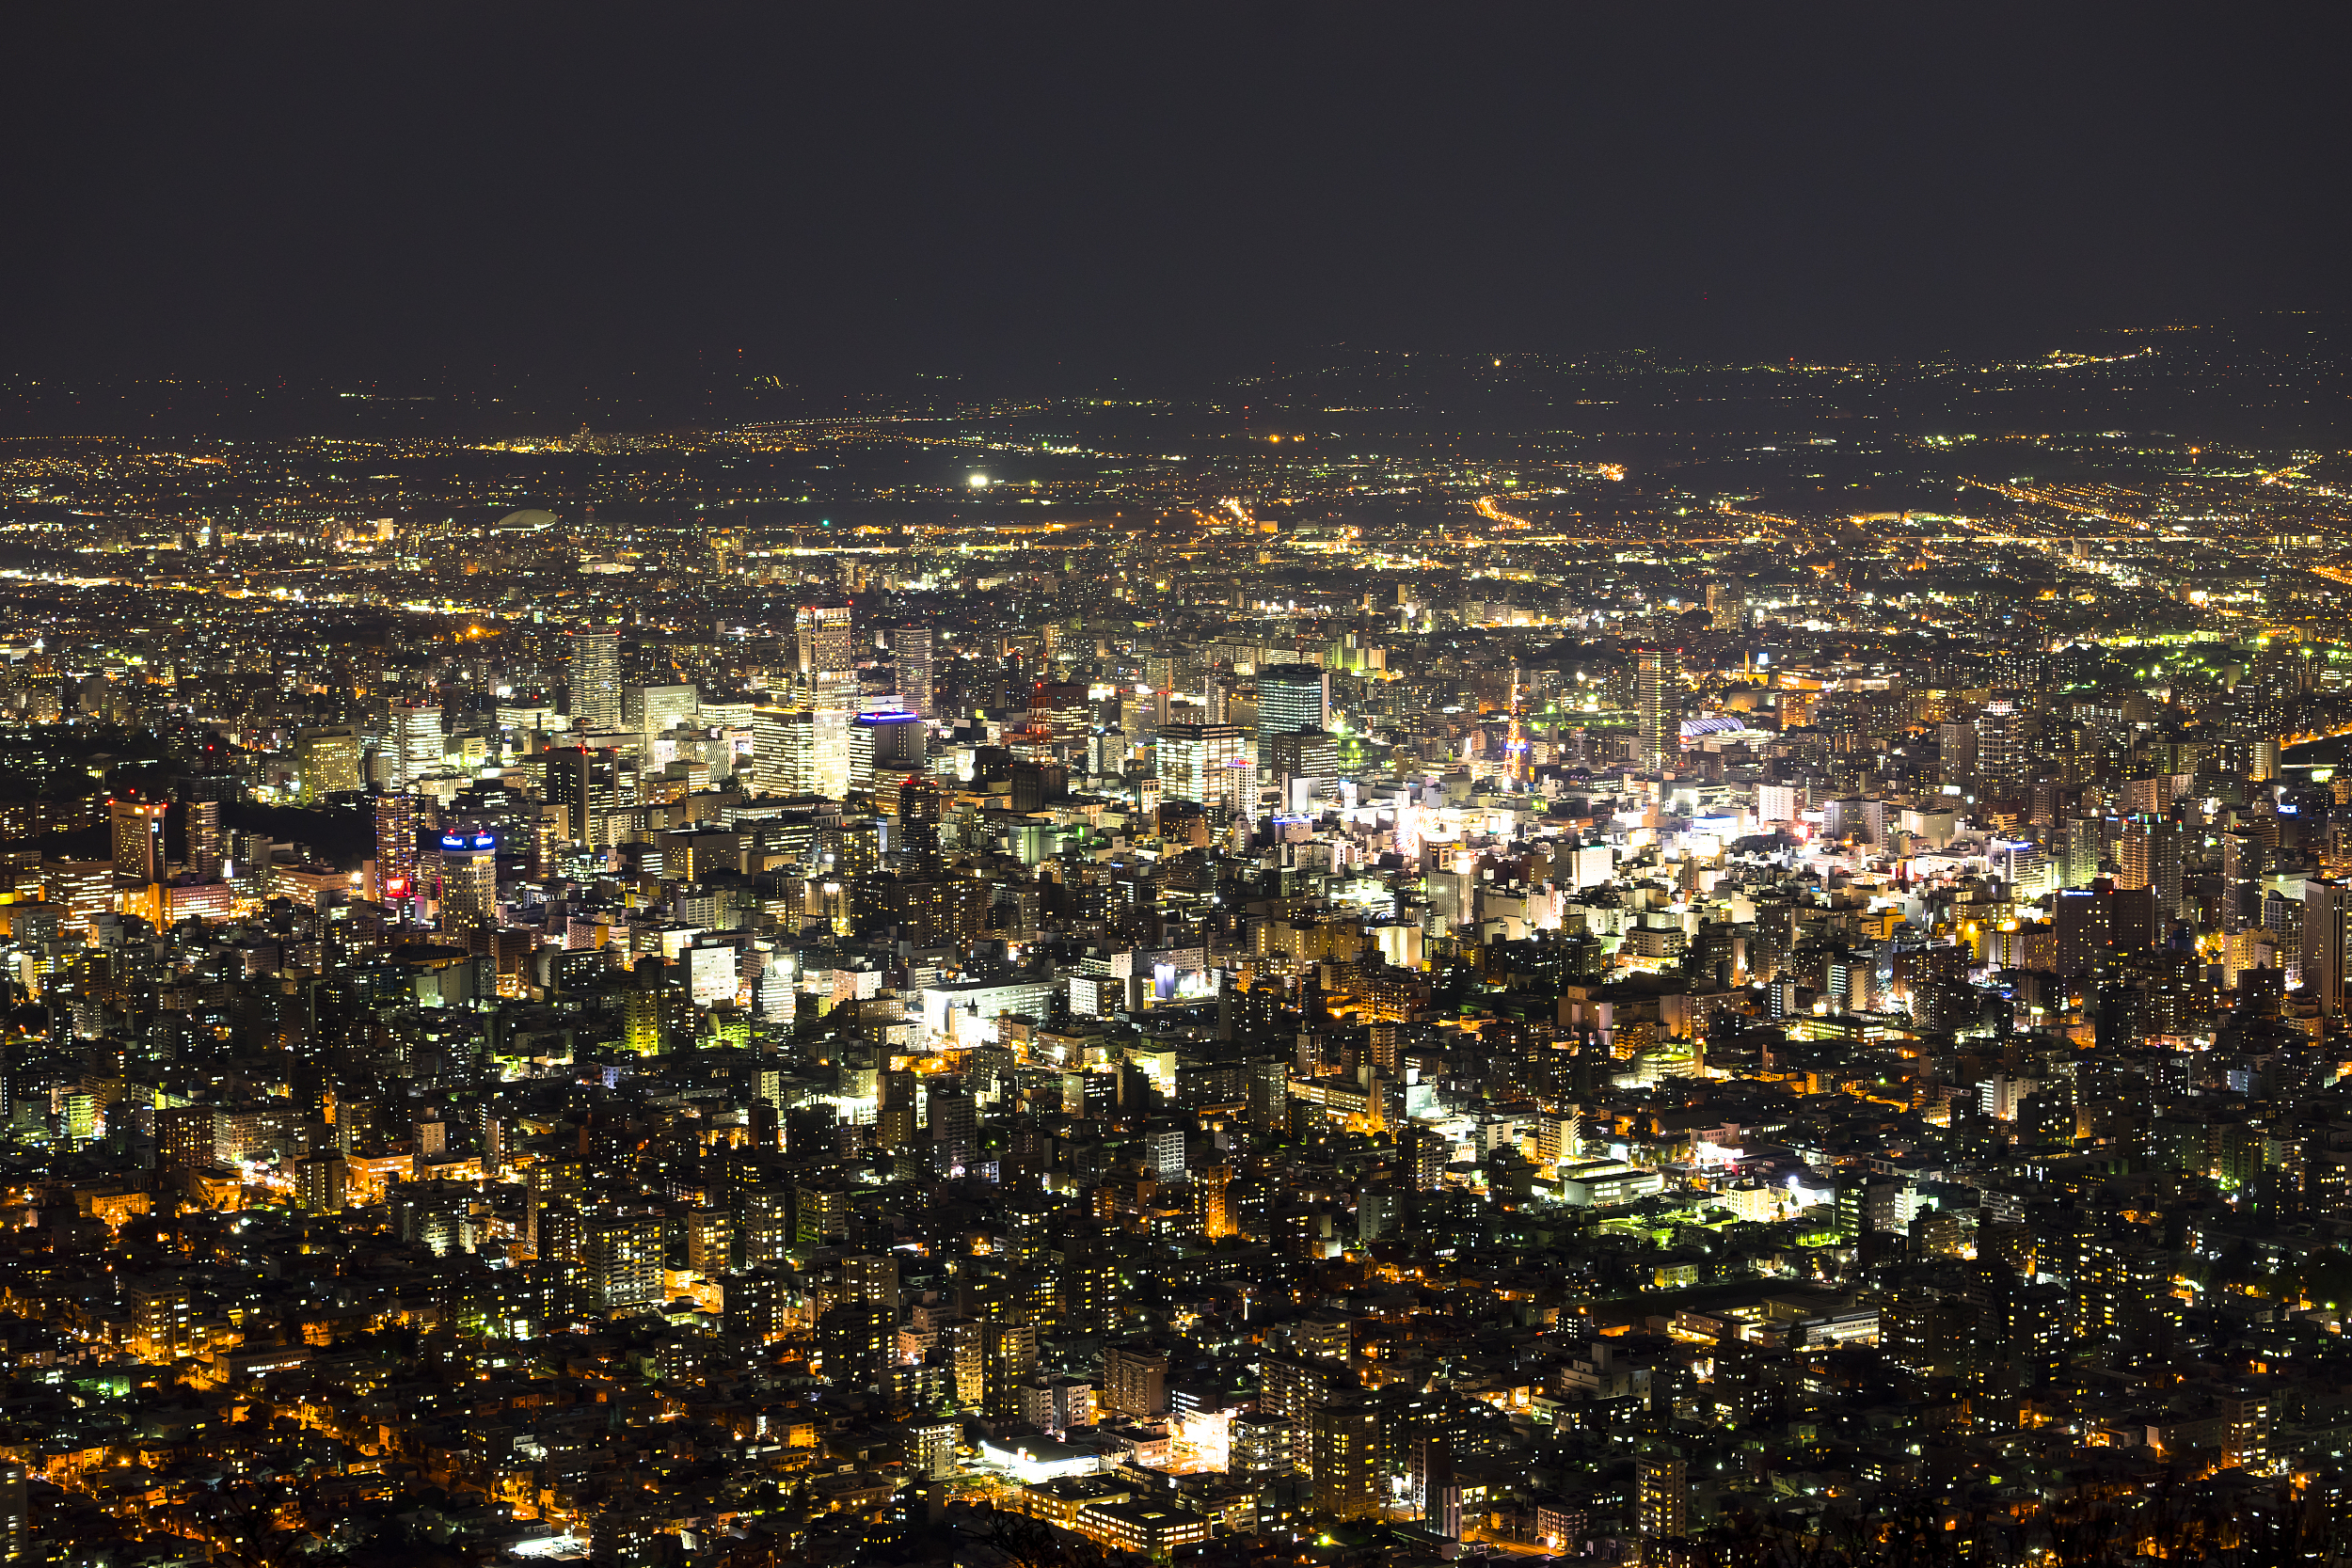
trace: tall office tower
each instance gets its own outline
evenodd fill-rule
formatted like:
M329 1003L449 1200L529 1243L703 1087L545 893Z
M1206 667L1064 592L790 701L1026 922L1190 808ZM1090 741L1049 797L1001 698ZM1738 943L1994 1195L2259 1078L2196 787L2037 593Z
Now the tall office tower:
M1635 691L1642 766L1648 771L1662 770L1679 759L1682 690L1680 650L1645 649L1637 651Z
M754 760L752 774L755 793L764 796L808 796L818 792L817 716L806 710L770 706L757 709L753 717Z
M1273 736L1311 730L1327 730L1329 721L1329 673L1317 666L1293 663L1262 668L1257 676L1257 734L1261 760L1265 756L1267 740Z
M2305 996L2316 1001L2323 1018L2342 1017L2346 986L2345 973L2347 955L2352 955L2352 879L2312 878L2305 880L2301 932L2300 979Z
M847 607L806 607L800 610L796 618L799 644L799 670L803 676L854 670L855 662L852 642L852 610Z
M1996 791L2015 781L2022 768L2022 737L2018 732L2019 718L2012 704L2006 701L1988 702L1975 721L1976 745L1976 770L1980 795Z
M880 782L921 771L925 766L928 724L912 712L880 712L857 715L850 722L849 736L849 786L853 789L874 789Z
M378 899L388 905L411 899L416 895L416 876L418 865L418 825L415 811L415 797L405 794L383 794L374 799L374 839Z
M427 703L405 702L392 705L388 744L391 756L388 788L405 790L419 778L441 767L445 747L439 705Z
M113 800L108 801L112 833L112 863L118 886L144 886L161 880L164 862L163 847L164 824L167 808L163 802Z
M1220 804L1232 808L1239 805L1244 785L1254 786L1254 765L1249 742L1239 728L1225 724L1165 724L1159 731L1155 768L1163 799L1189 801L1205 806Z
M1740 584L1726 579L1718 579L1708 583L1707 591L1707 607L1710 619L1710 629L1720 632L1735 632L1746 628L1746 607L1743 591Z
M570 841L596 847L608 847L610 815L617 808L634 803L632 799L625 799L624 781L629 776L615 749L569 747L551 750L546 755L546 781L543 798L548 805L564 807L567 817L566 829Z
M183 806L186 845L185 865L189 873L200 881L215 881L221 879L225 857L225 840L221 816L221 803L215 800L187 800Z
M891 639L898 693L908 710L927 720L936 717L933 708L933 633L928 628L910 628L893 631Z
M638 705L640 732L648 742L680 725L691 725L696 721L699 711L699 691L692 684L673 686L652 686L629 689Z
M566 680L569 690L568 710L575 728L583 731L608 731L620 727L622 717L617 633L607 629L581 628L568 633Z
M816 746L817 793L834 800L847 794L850 783L850 721L856 711L858 696L856 676L845 672L817 672L809 678Z
M1334 737L1323 729L1309 729L1266 735L1262 728L1259 755L1260 765L1279 781L1286 781L1282 807L1285 812L1301 811L1301 801L1336 789L1340 757Z
M461 937L493 929L497 927L497 874L495 835L489 832L444 833L440 839L442 879L440 924L444 930Z
M331 794L355 792L364 787L360 770L360 747L357 730L347 725L298 731L294 745L300 800L315 802Z

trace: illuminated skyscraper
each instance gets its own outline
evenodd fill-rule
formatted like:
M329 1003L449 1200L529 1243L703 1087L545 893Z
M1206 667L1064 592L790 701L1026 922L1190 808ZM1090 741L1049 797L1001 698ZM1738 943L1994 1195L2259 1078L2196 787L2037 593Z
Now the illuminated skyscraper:
M1719 579L1708 583L1707 591L1707 606L1709 615L1710 629L1719 632L1735 632L1745 628L1747 613L1743 591L1739 583L1726 579Z
M933 704L932 633L928 627L895 630L890 636L899 695L908 710L927 720L934 718Z
M699 689L691 685L631 687L628 700L637 705L640 732L648 742L680 725L691 725L696 721L699 710Z
M334 793L354 792L364 787L360 771L360 748L357 731L349 726L300 730L294 742L300 799L313 802Z
M882 712L857 715L850 725L849 785L852 788L872 790L882 779L920 772L924 768L928 726L917 715L905 712Z
M224 832L221 817L221 802L216 800L188 800L183 806L186 843L185 864L188 873L203 882L220 879L226 855Z
M418 833L414 797L402 792L376 796L374 803L374 831L377 898L387 905L401 904L415 897Z
M1679 650L1644 649L1637 653L1635 689L1641 764L1646 771L1662 770L1678 760L1683 688Z
M108 801L112 833L112 862L118 886L146 886L161 879L164 861L163 839L167 806L161 802L115 800Z
M843 672L819 671L808 676L816 747L816 792L836 800L849 791L850 767L850 722L857 710L858 694L855 675Z
M1238 810L1244 802L1245 788L1254 796L1254 768L1249 742L1239 728L1229 724L1167 724L1159 730L1155 768L1163 798Z
M564 806L568 819L565 829L573 842L602 848L613 843L613 822L618 810L636 804L635 772L616 748L555 748L548 753L546 803Z
M2185 851L2184 832L2179 824L2153 816L2138 815L2126 820L2119 845L2120 873L2115 885L2120 891L2154 890L2159 919L2169 923L2182 901Z
M1994 792L2014 782L2020 768L2022 749L2014 705L2005 700L1988 703L1975 720L1976 763L1979 796Z
M401 703L391 709L391 732L389 738L393 756L389 787L405 791L415 780L442 767L446 749L438 704Z
M754 763L752 774L755 792L759 795L803 796L818 792L818 738L815 715L806 710L770 706L754 712Z
M915 863L926 865L936 861L940 851L944 798L938 784L919 778L904 781L898 791L898 849L901 856Z
M584 628L571 631L568 641L566 680L569 690L569 711L575 728L585 731L609 731L619 727L623 716L618 662L618 633L606 629Z
M799 670L804 677L822 673L847 672L854 668L852 641L852 610L847 607L809 607L800 610L796 618L799 642Z
M1262 669L1257 675L1257 737L1261 761L1268 754L1267 741L1272 736L1329 728L1329 673L1315 665L1285 664Z
M444 930L461 937L469 937L473 932L491 929L497 926L497 876L494 835L486 832L443 834L440 840L442 880L439 921Z

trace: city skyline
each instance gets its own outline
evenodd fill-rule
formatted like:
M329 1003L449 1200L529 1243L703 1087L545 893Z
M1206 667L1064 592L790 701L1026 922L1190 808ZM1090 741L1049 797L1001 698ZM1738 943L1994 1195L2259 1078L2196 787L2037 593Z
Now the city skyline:
M1536 1568L2341 1568L2352 1549L2352 374L2337 12L2015 8L340 8L49 12L14 24L0 381L0 1568L1427 1568L1509 1557Z

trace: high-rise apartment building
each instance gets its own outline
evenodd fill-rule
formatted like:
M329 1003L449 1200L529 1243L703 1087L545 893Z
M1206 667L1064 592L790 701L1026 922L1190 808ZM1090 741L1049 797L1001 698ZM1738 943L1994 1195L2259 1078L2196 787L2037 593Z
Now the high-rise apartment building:
M24 1559L30 1538L27 1472L24 1465L13 1462L0 1462L0 1561L16 1561Z
M1321 1406L1309 1418L1311 1462L1316 1513L1343 1519L1377 1518L1385 1507L1386 1475L1383 1423L1379 1411L1370 1404L1353 1402Z
M606 1213L583 1215L580 1227L580 1256L584 1280L596 1307L606 1309L652 1304L662 1300L663 1225L660 1214Z
M379 795L374 800L374 837L377 898L388 905L404 902L416 896L416 875L418 863L418 825L415 811L416 798L404 792Z
M1744 593L1740 585L1727 579L1718 579L1708 584L1707 600L1710 629L1717 632L1735 632L1744 629L1746 623L1746 606Z
M609 629L580 628L568 633L566 673L569 712L575 728L584 731L610 731L620 726L622 720L622 695L619 677L618 633Z
M2018 732L2019 718L2012 704L2003 700L1988 703L1975 720L1975 768L1979 793L1994 792L2016 781L2022 767L2022 738Z
M217 881L223 875L226 843L221 815L221 802L216 800L186 800L183 803L183 830L186 841L184 862L187 872L200 881Z
M1636 1529L1645 1538L1678 1539L1687 1533L1688 1479L1686 1461L1677 1452L1655 1450L1638 1456L1636 1473Z
M1644 649L1636 653L1635 697L1642 767L1653 772L1674 765L1679 758L1683 685L1679 650Z
M2323 1018L2341 1018L2344 1009L2346 955L2352 955L2352 879L2312 878L2305 880L2301 933L2300 974L2303 993L2317 1004Z
M2182 899L2185 853L2185 833L2180 825L2163 818L2144 815L2132 816L2125 823L2118 847L2120 873L2115 883L2120 891L2153 890L2159 920L2168 922L2175 916Z
M899 1271L897 1258L887 1254L855 1256L843 1259L841 1264L843 1299L885 1307L892 1313L894 1324L899 1305Z
M1098 1402L1107 1410L1139 1419L1150 1419L1164 1415L1167 1409L1165 1383L1168 1360L1164 1354L1147 1347L1113 1345L1104 1350L1104 1380Z

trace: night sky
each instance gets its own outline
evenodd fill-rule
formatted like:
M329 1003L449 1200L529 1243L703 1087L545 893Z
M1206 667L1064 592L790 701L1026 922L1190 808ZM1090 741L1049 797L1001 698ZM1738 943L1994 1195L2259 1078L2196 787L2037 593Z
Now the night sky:
M2340 306L2347 274L2343 11L2325 8L1186 6L1079 8L229 7L19 11L7 97L8 373L396 375L711 364L817 385L946 373L987 384L1212 373L1324 343L1566 351L1650 343L1706 353L1885 353L2026 344L2062 329Z

